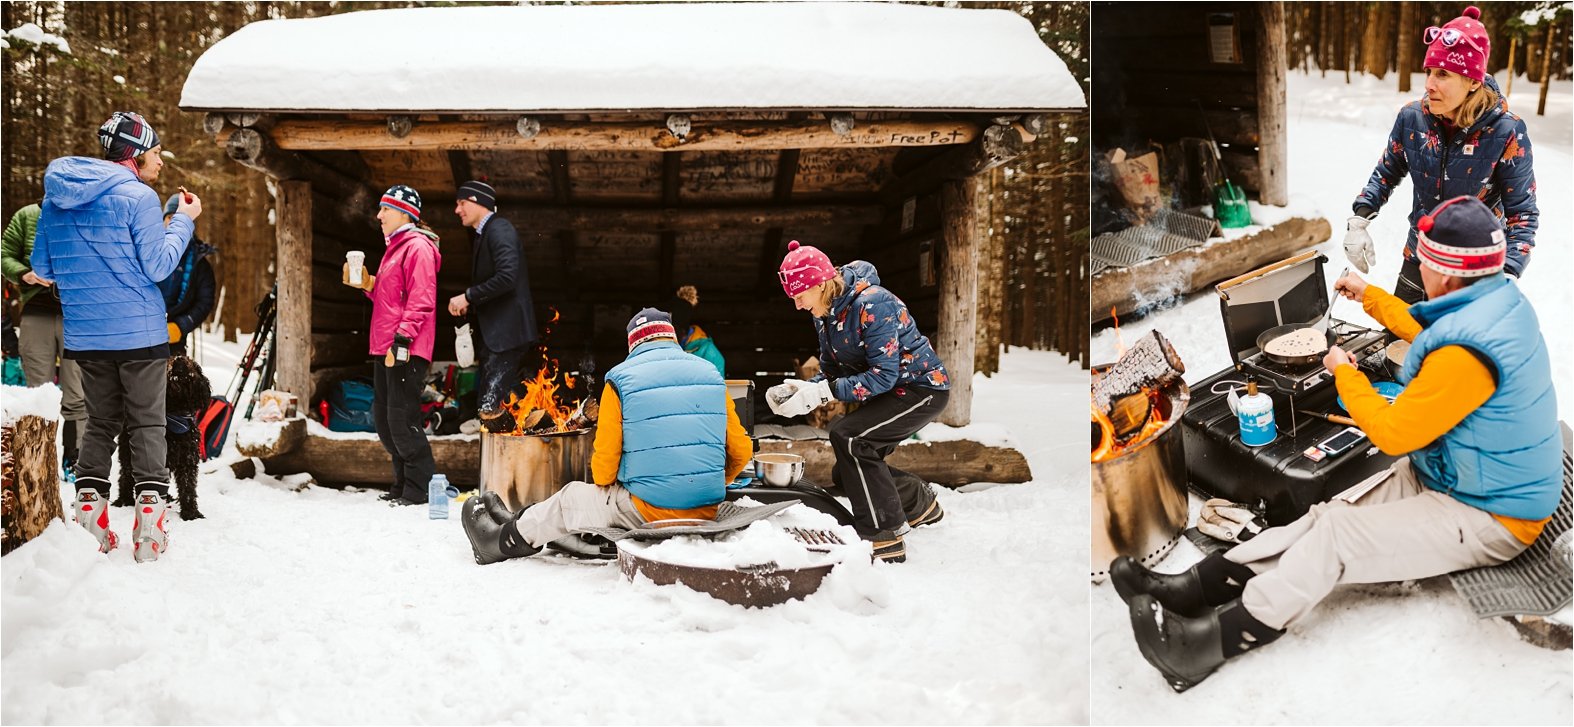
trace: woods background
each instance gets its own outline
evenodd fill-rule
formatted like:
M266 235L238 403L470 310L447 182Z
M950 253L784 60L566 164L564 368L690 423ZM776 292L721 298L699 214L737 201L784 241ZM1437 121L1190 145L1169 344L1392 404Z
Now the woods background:
M421 3L204 2L174 3L5 2L0 26L11 32L30 22L65 41L66 50L52 42L30 43L13 33L3 53L3 187L0 210L7 220L18 208L41 200L43 170L51 159L68 155L97 156L96 127L115 109L141 112L160 134L168 163L157 185L165 197L181 184L202 195L205 203L197 234L220 250L212 260L221 290L208 329L231 340L256 328L252 307L273 284L272 196L264 177L229 160L201 127L202 115L181 113L177 106L188 71L203 51L247 23L265 19L306 17L379 8L416 6ZM1086 113L1053 118L1049 135L1012 164L993 171L986 181L989 233L980 260L978 371L996 372L1001 344L1059 351L1087 367L1087 118ZM1087 7L1084 3L993 2L967 6L1008 9L1028 17L1088 92Z

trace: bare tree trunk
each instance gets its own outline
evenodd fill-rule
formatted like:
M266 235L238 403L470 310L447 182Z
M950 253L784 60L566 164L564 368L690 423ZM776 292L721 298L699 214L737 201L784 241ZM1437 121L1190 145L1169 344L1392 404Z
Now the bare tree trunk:
M1537 116L1544 116L1551 80L1552 58L1559 48L1555 43L1557 35L1557 22L1555 18L1549 21L1546 33L1543 53L1541 75L1541 82L1537 110Z
M1411 93L1411 70L1414 66L1415 38L1414 27L1416 23L1417 10L1414 2L1401 2L1400 7L1400 15L1398 23L1398 40L1396 53L1397 57L1398 89L1401 93Z
M1505 96L1511 96L1515 72L1515 65L1518 40L1518 36L1511 36L1510 41L1510 46L1507 69L1507 82L1505 86Z

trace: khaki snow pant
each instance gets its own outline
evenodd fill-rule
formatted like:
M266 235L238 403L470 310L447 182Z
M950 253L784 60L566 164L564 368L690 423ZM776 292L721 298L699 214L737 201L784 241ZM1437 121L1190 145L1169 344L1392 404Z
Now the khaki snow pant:
M28 386L35 387L56 381L58 371L58 383L62 392L61 411L63 420L80 423L75 427L76 441L66 446L67 454L74 455L80 446L87 427L79 424L88 418L82 387L81 371L76 361L63 358L63 319L60 313L25 313L20 317L19 349ZM51 294L49 290L40 294Z
M583 482L572 482L546 500L529 506L516 519L517 530L527 543L538 548L578 530L614 526L631 529L641 526L645 521L633 504L630 494L624 487L617 485L603 487Z
M1391 582L1429 577L1510 560L1527 548L1490 514L1420 484L1407 458L1401 459L1386 471L1372 476L1383 481L1353 504L1337 499L1313 506L1307 514L1286 526L1271 528L1225 553L1229 560L1249 566L1259 575L1247 581L1241 600L1248 613L1267 626L1281 629L1305 615L1339 584Z

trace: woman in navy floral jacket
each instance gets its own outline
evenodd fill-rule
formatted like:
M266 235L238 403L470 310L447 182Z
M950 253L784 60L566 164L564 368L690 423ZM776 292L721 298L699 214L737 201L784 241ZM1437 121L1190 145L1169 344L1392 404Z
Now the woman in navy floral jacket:
M900 299L882 286L872 264L856 260L837 270L819 249L792 242L778 274L784 289L798 309L812 313L818 337L821 374L808 381L790 380L767 391L767 403L781 416L800 416L832 400L861 403L860 407L831 426L829 434L836 459L832 480L847 491L860 537L872 543L875 558L893 563L905 561L904 530L938 522L944 513L926 481L888 466L884 460L898 445L938 416L949 399L949 377L942 363Z
M1366 226L1388 200L1396 186L1408 175L1414 188L1404 260L1394 293L1409 304L1424 299L1416 253L1418 220L1444 200L1466 195L1478 198L1494 211L1507 230L1506 274L1518 278L1523 272L1535 242L1538 218L1530 141L1523 120L1510 112L1495 81L1484 73L1491 43L1473 5L1443 27L1429 27L1422 36L1428 47L1424 66L1427 76L1425 98L1406 104L1399 113L1380 160L1354 205L1343 247L1352 264L1364 274L1377 260Z

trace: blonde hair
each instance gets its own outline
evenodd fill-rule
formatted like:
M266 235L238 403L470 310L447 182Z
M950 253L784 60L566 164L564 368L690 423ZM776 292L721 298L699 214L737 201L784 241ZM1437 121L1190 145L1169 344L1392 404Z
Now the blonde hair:
M1454 116L1454 125L1461 129L1468 129L1483 115L1498 103L1498 95L1483 83L1476 90L1469 93L1456 110Z
M841 269L837 268L833 277L824 282L822 292L823 297L822 301L825 307L829 308L834 300L843 294L846 289L846 283L841 273Z

